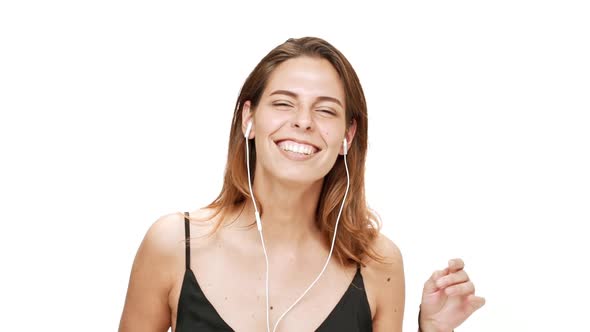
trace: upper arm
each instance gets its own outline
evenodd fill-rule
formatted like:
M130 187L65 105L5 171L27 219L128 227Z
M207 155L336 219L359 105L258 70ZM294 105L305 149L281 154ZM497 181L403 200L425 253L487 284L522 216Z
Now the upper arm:
M170 309L168 303L168 296L174 281L174 272L177 271L178 247L182 245L183 234L177 230L182 228L175 215L169 215L158 219L150 228L146 234L137 252L132 268L124 307L118 332L132 332L136 331L147 332L156 332L167 331L171 324Z
M376 242L376 251L384 257L386 261L384 263L376 262L371 262L371 276L372 288L376 290L376 310L373 322L373 331L378 332L402 332L405 298L405 280L402 256L398 247L389 239L385 236L381 234Z

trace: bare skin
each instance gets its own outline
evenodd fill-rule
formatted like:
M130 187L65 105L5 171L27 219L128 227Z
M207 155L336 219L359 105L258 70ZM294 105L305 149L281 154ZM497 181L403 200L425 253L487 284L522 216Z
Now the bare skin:
M251 211L245 209L238 219L211 237L204 237L213 223L197 221L191 222L191 268L206 296L223 319L236 331L266 331L264 258L260 245L260 238L255 227L245 227L254 220L247 217ZM178 301L185 271L183 217L177 213L159 219L149 230L138 252L132 272L130 285L119 331L165 331L171 326L175 330ZM315 278L320 271L328 254L329 248L322 246L314 239L301 244L298 248L269 247L270 281L271 326ZM371 262L361 269L373 318L375 331L379 331L382 316L389 320L395 315L401 332L401 321L403 317L404 291L403 268L399 251L391 241L383 236L376 242L396 263L388 265ZM277 331L313 331L324 321L349 286L356 270L355 266L342 266L332 259L330 264L320 280L301 302L281 320ZM192 216L202 218L208 213L203 210L192 212ZM382 295L386 289L398 295L395 299Z

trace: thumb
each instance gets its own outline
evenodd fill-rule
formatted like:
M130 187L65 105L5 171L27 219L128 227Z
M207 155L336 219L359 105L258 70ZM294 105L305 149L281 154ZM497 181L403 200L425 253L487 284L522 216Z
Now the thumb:
M470 312L470 314L476 311L485 305L485 298L473 295L471 295L467 300L469 304Z

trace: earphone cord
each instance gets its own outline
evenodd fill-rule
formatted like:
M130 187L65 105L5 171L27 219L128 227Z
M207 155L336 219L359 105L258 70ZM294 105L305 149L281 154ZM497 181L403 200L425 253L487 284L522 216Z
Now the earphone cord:
M278 325L282 318L298 303L317 282L323 274L328 265L333 252L339 221L348 192L350 184L350 179L346 156L346 150L343 156L347 177L347 184L344 196L340 207L335 226L333 237L329 254L327 259L322 269L322 270L316 278L304 292L277 320L272 331L275 332ZM257 208L252 189L251 181L250 177L249 156L248 140L246 140L246 150L247 158L246 160L248 172L248 179L251 196L254 206L257 225L260 235L266 263L266 306L267 328L267 332L270 332L269 303L269 269L268 258L262 233L262 226L259 213Z
M247 156L246 161L248 173L248 182L251 196L255 210L255 214L257 227L260 236L265 258L266 272L266 280L265 284L266 290L266 319L267 331L269 332L270 328L269 305L269 289L268 285L269 281L269 266L267 253L263 236L262 231L262 226L258 209L255 201L251 183L249 161L249 141L250 140L246 139L246 152Z

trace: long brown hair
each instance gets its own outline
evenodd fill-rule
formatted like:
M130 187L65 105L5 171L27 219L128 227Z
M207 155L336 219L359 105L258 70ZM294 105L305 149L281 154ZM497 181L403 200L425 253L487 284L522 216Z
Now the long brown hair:
M384 260L373 248L373 243L378 235L381 224L377 215L366 204L364 176L367 147L367 135L368 125L366 100L360 82L352 66L340 51L324 40L312 36L296 39L291 38L268 53L258 64L246 79L236 102L229 140L228 154L223 187L217 198L206 207L214 211L213 217L220 214L222 219L243 205L250 198L246 166L245 139L242 132L242 114L244 103L250 100L252 109L256 109L271 73L280 64L287 60L303 56L327 59L338 72L344 86L347 130L354 118L357 125L356 133L347 156L347 161L350 174L350 187L342 213L333 255L344 265L354 262L363 264L363 258L367 256L378 261ZM346 188L346 173L343 156L338 156L336 163L324 179L316 212L316 223L327 244L331 244L337 216ZM250 139L250 168L254 177L256 162L256 153L254 141ZM216 232L220 226L222 222L218 222L212 232Z

